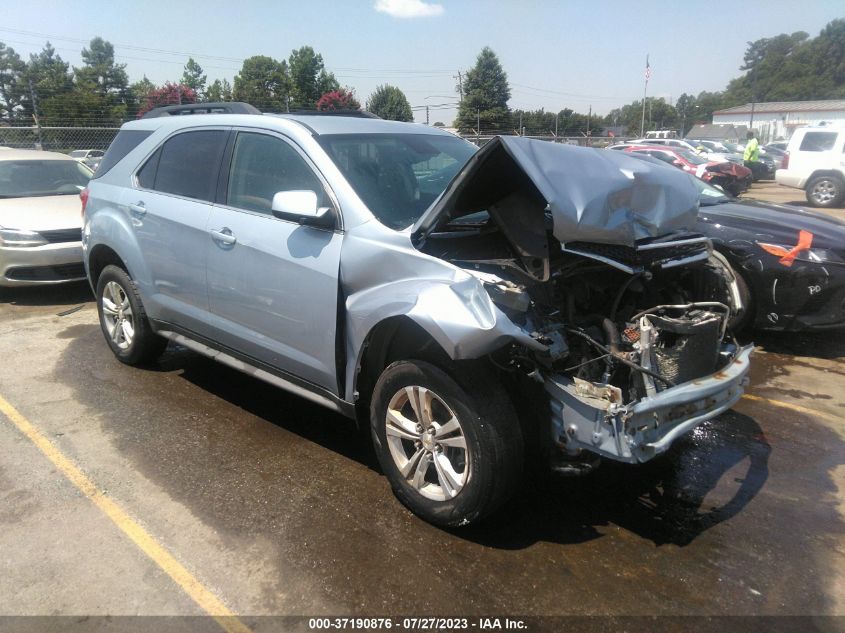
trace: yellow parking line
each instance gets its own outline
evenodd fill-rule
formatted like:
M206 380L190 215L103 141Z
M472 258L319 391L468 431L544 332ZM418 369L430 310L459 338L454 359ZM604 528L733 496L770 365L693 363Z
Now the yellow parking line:
M837 417L832 414L790 403L782 401L767 398L746 393L742 397L747 400L767 403L774 406L788 409L814 417L825 419L830 421L842 423L845 419L844 417Z
M31 423L0 395L0 410L29 440L33 442L67 479L89 499L131 540L159 567L194 600L197 605L214 618L227 633L251 633L250 629L227 608L220 599L200 582L140 525L117 504L104 495L86 475Z

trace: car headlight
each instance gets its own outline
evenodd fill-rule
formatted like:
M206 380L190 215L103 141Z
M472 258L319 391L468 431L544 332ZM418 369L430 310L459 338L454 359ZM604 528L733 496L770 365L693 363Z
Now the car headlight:
M47 244L47 242L39 233L32 231L0 228L0 247L33 247Z

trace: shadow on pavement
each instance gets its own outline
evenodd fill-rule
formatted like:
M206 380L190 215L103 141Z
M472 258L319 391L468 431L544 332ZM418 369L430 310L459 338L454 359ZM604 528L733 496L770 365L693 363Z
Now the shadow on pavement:
M845 358L845 329L835 329L823 332L811 332L803 333L754 331L743 335L744 342L753 342L763 350L767 352L787 355L808 357L831 360L832 359Z
M18 306L63 306L81 304L94 301L94 297L90 287L86 281L61 284L25 287L5 288L0 288L0 304L8 304Z

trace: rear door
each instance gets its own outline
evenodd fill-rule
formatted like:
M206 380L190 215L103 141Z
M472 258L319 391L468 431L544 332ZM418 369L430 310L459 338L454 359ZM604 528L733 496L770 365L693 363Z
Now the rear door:
M205 258L208 239L207 226L217 185L221 162L229 131L221 128L183 131L172 135L150 156L136 174L136 188L126 190L123 203L131 216L133 227L147 266L152 288L146 288L148 313L154 318L207 335L209 318L205 268Z
M339 229L340 215L325 182L303 152L291 141L275 133L243 130L234 133L224 164L217 204L212 210L206 240L207 275L210 309L218 320L214 339L249 357L337 393L336 338L339 263L342 234ZM334 229L314 228L274 217L271 212L271 201L276 192L310 190L318 194L319 206L333 207L338 226Z

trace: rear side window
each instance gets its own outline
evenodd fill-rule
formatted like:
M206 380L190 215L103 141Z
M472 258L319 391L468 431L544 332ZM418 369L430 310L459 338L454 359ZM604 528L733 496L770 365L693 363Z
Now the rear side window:
M204 130L182 133L172 137L150 158L138 174L139 185L157 191L207 201L213 201L216 188L220 164L228 133L222 130Z
M802 151L819 152L832 150L835 144L837 136L837 132L807 132L802 140L799 150Z
M152 131L138 130L121 130L112 142L93 177L95 179L100 177L105 174L129 153L133 150L144 140L152 134Z

